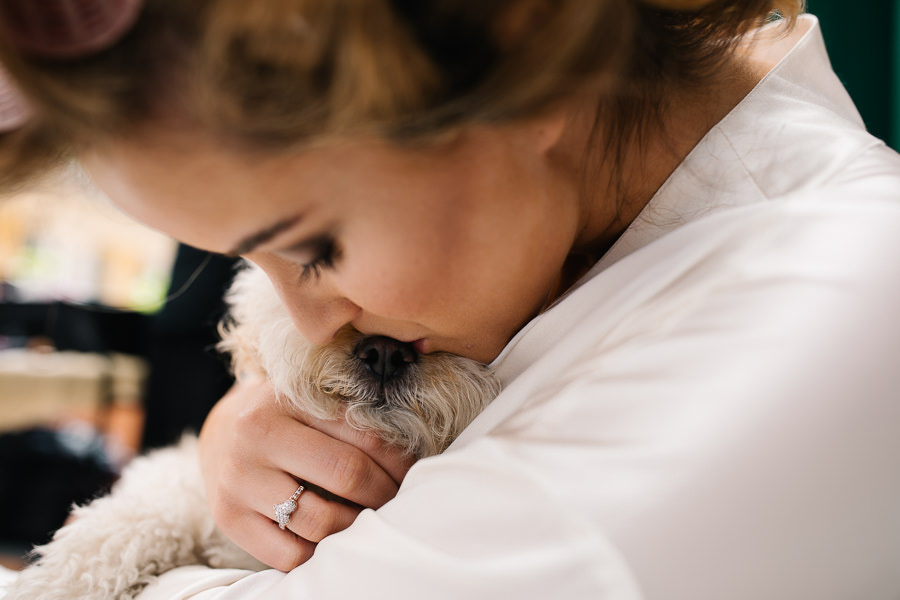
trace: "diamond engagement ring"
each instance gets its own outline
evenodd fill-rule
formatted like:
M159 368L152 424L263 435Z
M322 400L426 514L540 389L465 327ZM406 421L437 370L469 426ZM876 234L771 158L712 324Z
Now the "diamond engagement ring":
M290 521L292 513L298 508L297 500L305 489L303 485L300 485L296 491L291 496L288 500L273 506L275 515L275 519L278 524L280 529L283 530L286 528Z

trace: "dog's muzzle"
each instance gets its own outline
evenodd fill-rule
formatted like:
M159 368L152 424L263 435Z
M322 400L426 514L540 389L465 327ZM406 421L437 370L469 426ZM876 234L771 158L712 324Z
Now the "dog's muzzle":
M418 354L412 345L383 336L370 336L362 339L356 344L353 354L365 366L365 370L380 388L392 380L398 378L404 374L408 368L418 360Z

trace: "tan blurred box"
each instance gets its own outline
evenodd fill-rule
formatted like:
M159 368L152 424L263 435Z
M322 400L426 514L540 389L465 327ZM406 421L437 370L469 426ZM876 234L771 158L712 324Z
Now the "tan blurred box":
M0 350L0 432L54 423L68 415L97 419L109 405L139 406L147 370L145 362L137 357L118 354L110 356L73 352L43 352L21 349Z

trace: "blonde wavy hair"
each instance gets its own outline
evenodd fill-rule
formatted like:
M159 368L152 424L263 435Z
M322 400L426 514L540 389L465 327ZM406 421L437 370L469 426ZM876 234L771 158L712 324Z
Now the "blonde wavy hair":
M78 60L56 61L25 56L7 39L0 39L0 59L32 106L33 116L24 127L0 136L0 189L9 190L100 143L132 135L161 118L177 118L245 151L280 152L332 136L372 133L402 142L421 140L471 123L494 123L527 117L576 89L595 85L600 93L598 111L615 124L613 144L624 141L658 117L663 107L663 89L672 82L703 85L744 34L778 15L789 25L802 10L802 0L338 0L147 0L133 29L113 46Z

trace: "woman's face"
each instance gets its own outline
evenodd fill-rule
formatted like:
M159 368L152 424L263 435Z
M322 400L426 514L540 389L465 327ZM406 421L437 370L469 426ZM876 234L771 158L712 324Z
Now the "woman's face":
M260 158L231 152L203 139L149 134L136 141L119 143L85 157L83 163L97 186L127 213L183 242L215 252L241 254L264 269L274 283L298 330L310 341L324 345L346 324L366 334L380 334L416 344L421 352L448 351L489 363L510 339L546 303L577 232L575 199L553 174L541 134L527 129L470 129L438 147L402 148L374 139L330 144L289 156Z

